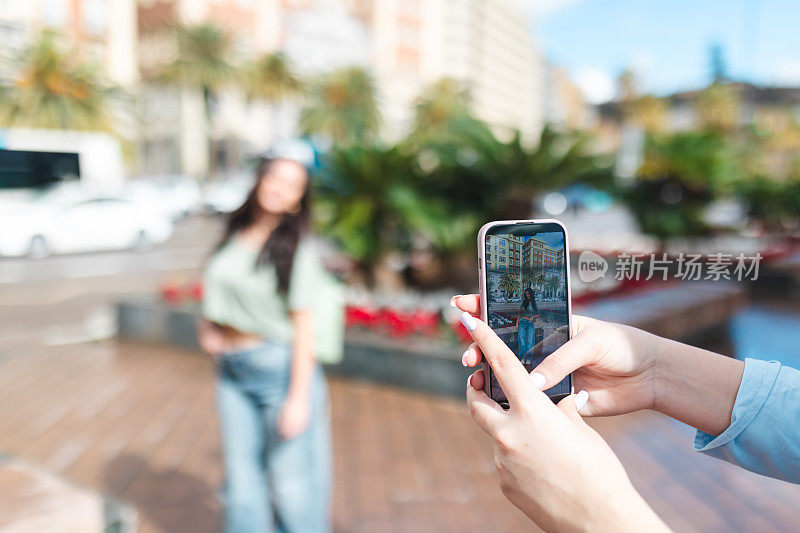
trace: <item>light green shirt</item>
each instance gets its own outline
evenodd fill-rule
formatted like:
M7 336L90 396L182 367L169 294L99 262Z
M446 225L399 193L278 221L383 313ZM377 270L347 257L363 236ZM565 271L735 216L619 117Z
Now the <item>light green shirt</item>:
M277 284L277 275L273 265L255 266L259 251L244 244L234 237L212 256L206 267L204 277L204 295L202 309L203 316L210 321L232 327L242 332L261 336L268 340L291 342L293 329L289 316L289 311L312 310L316 295L315 284L322 274L323 269L316 247L310 238L301 239L294 257L288 292L285 297L279 294Z

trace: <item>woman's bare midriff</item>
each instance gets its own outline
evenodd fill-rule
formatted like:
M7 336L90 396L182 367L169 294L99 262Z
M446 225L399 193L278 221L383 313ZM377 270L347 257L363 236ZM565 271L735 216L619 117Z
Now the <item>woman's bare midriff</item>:
M256 347L264 343L263 337L253 334L242 332L230 326L222 324L214 324L218 330L225 338L230 351L235 351L244 350Z

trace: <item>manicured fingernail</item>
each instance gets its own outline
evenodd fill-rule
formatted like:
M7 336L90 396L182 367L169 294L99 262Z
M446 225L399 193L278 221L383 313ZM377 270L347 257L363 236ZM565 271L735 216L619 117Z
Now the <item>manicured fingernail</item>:
M462 363L463 366L466 367L468 366L467 358L469 353L469 350L466 350L463 354L461 359Z
M588 401L589 397L589 393L585 390L581 390L576 394L575 399L576 410L580 413L581 411Z
M467 386L468 388L471 387L471 379L473 374L470 374L467 378Z
M546 377L541 374L537 372L533 372L530 374L530 378L537 389L542 390L546 383Z
M469 333L476 329L478 325L476 319L472 315L467 312L462 312L460 319L462 323Z
M450 306L454 308L457 308L456 300L460 297L460 295L456 295L450 298Z

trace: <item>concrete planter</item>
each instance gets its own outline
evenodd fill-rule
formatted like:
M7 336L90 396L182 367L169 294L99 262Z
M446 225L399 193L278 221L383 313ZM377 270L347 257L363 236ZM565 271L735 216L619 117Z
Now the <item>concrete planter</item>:
M163 303L153 298L142 298L125 300L117 303L116 307L117 323L118 328L117 333L119 339L140 342L164 344L190 350L199 350L196 333L196 322L198 318L198 309L196 305L179 306Z
M340 363L325 367L329 374L378 382L431 393L463 396L467 375L473 371L461 365L460 358L462 351L459 347L433 344L427 339L410 339L394 340L375 333L348 331L345 338L344 358ZM199 351L196 336L197 305L177 306L162 303L150 297L120 301L116 307L119 340L163 344L189 350Z
M708 333L723 331L730 319L747 301L747 294L741 284L698 282L673 284L626 296L611 298L573 309L575 313L615 322L624 323L670 338L693 342L701 341ZM462 397L465 390L467 377L473 370L462 367L460 359L464 346L455 346L422 337L388 338L381 333L348 330L345 336L344 360L325 369L330 374L384 383L420 391ZM198 350L195 328L199 308L195 305L175 306L160 302L153 298L127 299L117 304L118 337L123 340L163 344L190 350ZM506 342L516 343L516 333L507 332Z

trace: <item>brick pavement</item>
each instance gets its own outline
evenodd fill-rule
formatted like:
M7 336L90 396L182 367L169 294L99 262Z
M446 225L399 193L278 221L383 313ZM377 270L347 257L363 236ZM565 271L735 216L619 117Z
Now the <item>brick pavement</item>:
M218 531L221 510L215 494L223 476L214 408L212 366L203 356L155 347L107 342L102 343L8 351L0 355L0 452L18 456L81 484L128 502L138 509L142 531ZM487 438L473 424L462 401L336 378L331 384L335 474L334 521L337 532L454 531L531 531L530 523L504 499L496 485ZM620 417L590 421L606 437L627 468L634 483L662 517L677 530L787 531L800 525L800 487L760 477L690 451L691 429L651 412Z

